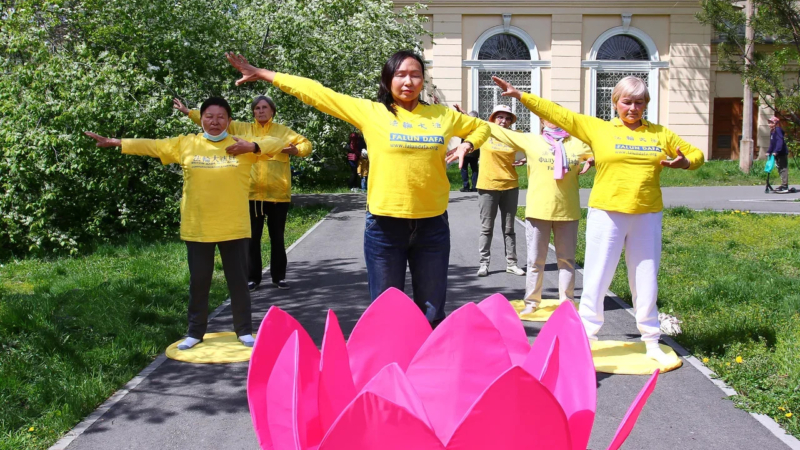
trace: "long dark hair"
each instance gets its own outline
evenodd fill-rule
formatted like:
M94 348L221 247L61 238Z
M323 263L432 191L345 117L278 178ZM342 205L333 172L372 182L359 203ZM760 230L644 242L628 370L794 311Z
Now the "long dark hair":
M396 106L392 95L391 88L392 80L396 71L407 58L413 58L421 65L424 82L425 70L425 64L420 55L410 50L402 50L393 54L384 65L381 74L380 85L377 98L379 102L384 104L389 111L396 115ZM427 104L421 100L420 100L421 103Z

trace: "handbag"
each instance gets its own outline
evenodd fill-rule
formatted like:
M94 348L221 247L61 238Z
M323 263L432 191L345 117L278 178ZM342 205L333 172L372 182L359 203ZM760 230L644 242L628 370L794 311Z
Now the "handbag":
M766 173L770 173L775 167L776 162L775 161L775 154L770 154L765 165L764 172Z

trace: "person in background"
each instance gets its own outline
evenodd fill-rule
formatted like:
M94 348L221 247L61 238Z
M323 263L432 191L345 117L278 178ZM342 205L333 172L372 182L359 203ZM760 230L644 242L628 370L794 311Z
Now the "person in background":
M479 165L480 149L476 149L476 150L466 155L464 159L464 164L461 170L461 175L463 185L459 192L477 192L477 183L479 171ZM471 111L468 115L477 118L479 117L478 111ZM470 168L472 172L471 181L471 186L470 183L470 179L469 172Z
M306 157L312 153L312 144L303 136L283 125L274 122L274 118L277 113L277 107L270 97L259 95L251 101L251 111L255 120L251 122L232 121L228 129L234 135L246 137L272 136L290 143L278 154L262 158L252 166L250 177L249 208L251 231L251 237L248 248L248 289L253 290L261 283L263 275L263 262L261 252L261 244L265 220L267 225L270 242L270 273L273 286L282 289L288 289L289 285L285 281L288 261L285 248L285 231L288 212L291 205L291 177L290 156ZM179 99L173 99L173 107L186 115L194 122L201 126L201 116L198 110L189 110Z
M665 127L646 121L643 116L650 99L646 84L638 77L628 76L619 81L612 91L612 103L618 116L610 121L575 113L552 102L528 93L522 93L501 78L492 78L503 91L502 95L516 98L535 114L591 146L597 171L589 201L589 211L587 220L585 266L579 314L590 340L597 340L597 335L604 322L604 299L614 275L624 246L630 287L637 325L646 346L646 355L663 365L670 361L659 346L660 330L657 306L657 276L660 263L663 201L660 186L660 172L665 167L676 169L696 169L704 163L702 152Z
M514 166L517 149L503 143L493 134L482 148L477 187L478 192L481 227L479 242L480 265L476 275L480 277L488 276L491 256L491 246L495 221L499 209L500 214L501 228L503 233L506 262L506 272L514 275L525 276L525 271L518 267L516 248L515 219L518 203L519 192L518 175ZM496 124L499 128L508 129L516 122L517 118L508 105L496 105L487 122Z
M364 147L363 144L363 139L359 132L352 132L349 138L349 142L347 152L347 162L351 172L350 178L348 184L351 192L358 192L360 185L359 180L358 167L361 156L361 152Z
M769 119L770 137L770 144L766 155L775 155L775 161L781 180L781 185L774 190L776 191L787 191L789 182L788 179L788 149L785 140L784 132L780 124L780 119L774 116Z
M229 62L243 74L236 84L261 80L266 81L323 112L346 121L362 131L369 149L370 165L365 223L364 250L370 293L373 300L390 287L404 289L407 267L411 273L414 301L423 313L428 312L427 302L435 309L431 322L434 326L444 319L450 248L450 231L447 213L450 185L446 170L447 163L458 160L461 168L465 154L481 146L489 136L489 127L479 120L456 112L442 105L429 105L419 101L425 79L425 63L418 53L403 50L392 55L382 68L377 102L337 93L312 80L254 67L241 55L226 53ZM447 144L453 136L466 140L457 147L448 151Z
M219 248L230 297L235 332L242 344L249 347L253 346L250 294L247 287L247 248L251 230L248 222L247 203L251 168L261 156L268 157L285 151L288 141L273 136L249 137L250 141L229 135L228 130L231 120L231 109L226 99L211 97L204 101L199 111L203 133L164 139L121 139L107 138L88 131L84 133L98 142L96 147L120 147L123 154L149 156L159 158L163 164L178 164L182 167L184 180L181 201L180 237L186 243L190 278L187 337L177 347L181 350L187 350L202 341L208 325L208 298L213 274L215 248Z
M361 189L363 193L367 191L368 178L369 168L369 162L367 150L363 149L361 153L361 157L359 161L359 166L358 170L361 178Z

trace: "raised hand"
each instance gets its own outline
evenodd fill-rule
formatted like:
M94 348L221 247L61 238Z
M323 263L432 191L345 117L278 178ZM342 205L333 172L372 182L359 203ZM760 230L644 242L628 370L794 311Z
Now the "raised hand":
M189 115L190 111L189 110L179 99L175 98L173 100L173 108L177 110L186 115Z
M680 150L680 146L676 149L677 157L671 160L661 160L660 163L663 166L676 169L688 169L690 166L690 162L683 154Z
M590 168L594 166L594 158L588 158L584 163L582 169L579 173L579 175L585 174Z
M461 108L459 104L454 104L453 107L456 111L460 113L465 114L465 113L462 108Z
M299 151L297 147L293 144L290 144L290 145L282 149L281 153L283 153L287 154L291 156L295 156L298 155Z
M457 160L458 160L459 169L463 167L464 156L472 149L472 143L464 142L455 148L447 152L445 160L448 164Z
M101 136L95 133L87 131L83 133L96 141L96 146L101 148L116 147L121 147L121 140L119 139L109 138Z
M522 95L520 91L515 88L512 84L496 76L492 76L492 79L498 87L504 91L500 94L503 96L512 97L520 100Z
M239 71L243 75L240 79L236 81L236 85L238 86L244 83L262 80L272 83L275 73L276 72L258 68L250 64L244 56L231 52L225 53L225 55L231 65Z
M255 151L256 147L254 143L232 136L235 142L235 143L227 147L226 150L227 153L234 156L243 154L248 153L252 153Z

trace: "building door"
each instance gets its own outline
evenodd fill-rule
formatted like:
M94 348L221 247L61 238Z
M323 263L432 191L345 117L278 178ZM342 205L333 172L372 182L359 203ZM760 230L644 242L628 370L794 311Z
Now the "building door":
M742 136L743 114L743 107L742 98L714 98L714 111L712 147L711 159L720 159L739 160L739 155L740 143ZM758 105L757 100L754 100L753 117L753 130L752 135L755 142L757 137Z

